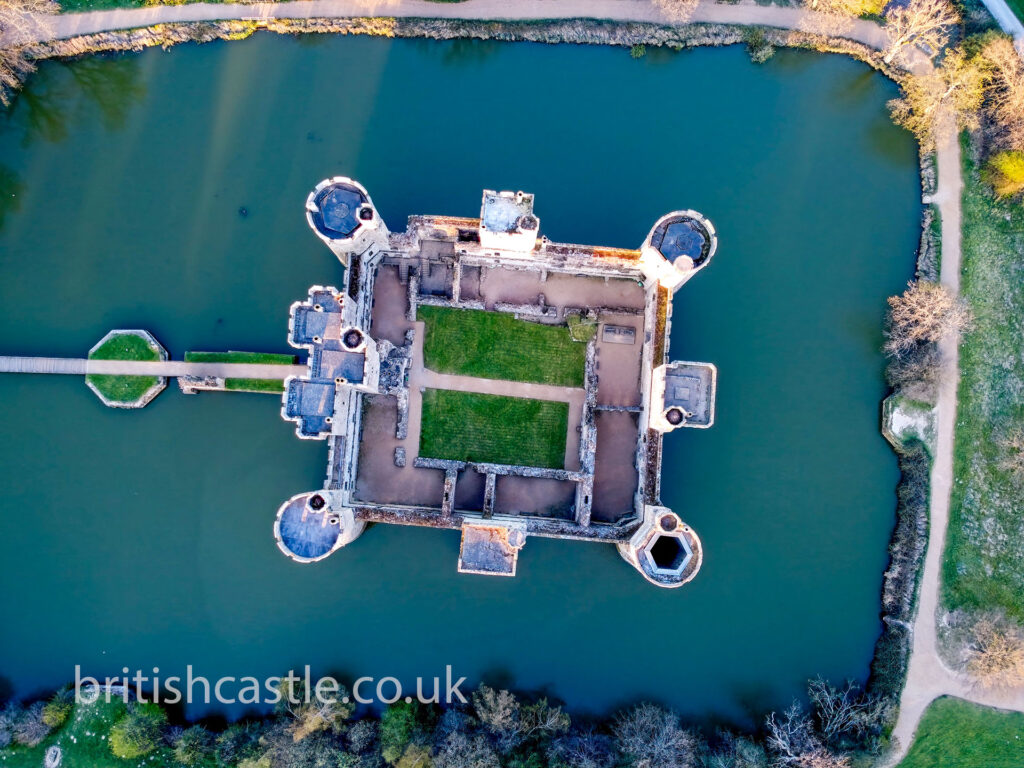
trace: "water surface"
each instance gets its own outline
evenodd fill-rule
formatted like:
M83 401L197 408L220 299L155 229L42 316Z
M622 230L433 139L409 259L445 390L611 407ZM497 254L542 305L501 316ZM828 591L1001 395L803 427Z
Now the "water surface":
M895 460L877 431L882 362L878 351L884 302L911 274L919 211L915 146L885 116L895 86L850 59L784 51L763 67L751 64L741 48L652 53L636 62L624 50L594 47L261 36L250 40L43 66L0 127L0 347L5 354L81 355L110 328L147 328L179 359L187 349L286 350L287 308L313 284L340 280L338 263L306 227L302 206L310 187L326 176L345 173L363 181L392 230L413 213L477 214L482 188L531 190L544 233L555 240L636 247L661 213L687 206L708 214L722 235L714 262L676 296L672 356L716 362L720 370L717 424L709 431L679 431L666 439L663 498L701 534L707 555L700 577L679 591L653 589L608 546L530 539L513 580L457 576L457 533L378 526L322 564L300 566L279 555L272 537L272 518L281 500L322 483L327 448L297 439L272 396L165 393L140 413L105 409L78 378L0 377L0 511L5 522L0 547L0 675L25 695L69 680L77 663L96 676L155 666L175 674L191 662L202 675L271 675L296 664L345 675L435 675L452 663L458 674L550 692L577 710L597 712L645 696L696 716L742 721L788 703L811 675L864 679L878 628L878 596L894 511Z

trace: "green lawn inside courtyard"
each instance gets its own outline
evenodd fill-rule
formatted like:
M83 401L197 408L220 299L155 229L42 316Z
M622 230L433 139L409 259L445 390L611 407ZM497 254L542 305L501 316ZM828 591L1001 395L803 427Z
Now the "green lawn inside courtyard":
M89 374L86 379L110 401L122 403L132 403L144 396L147 391L158 383L158 378L151 376L122 376ZM120 334L112 337L89 355L89 360L160 361L160 354L145 338L132 334Z
M428 389L423 394L421 434L419 454L424 457L468 461L556 468L564 468L568 415L568 403L442 390Z
M576 387L583 385L586 345L572 340L568 327L546 325L515 319L512 314L422 306L418 310L418 319L425 322L424 367L437 372L504 380Z
M1024 764L1024 714L985 708L956 698L941 698L931 704L925 712L908 754L898 768L1018 768Z

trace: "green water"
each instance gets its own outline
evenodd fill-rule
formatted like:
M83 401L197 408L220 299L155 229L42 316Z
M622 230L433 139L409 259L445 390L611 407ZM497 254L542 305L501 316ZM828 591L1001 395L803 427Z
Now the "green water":
M882 385L879 332L885 301L911 274L919 211L914 144L888 122L884 106L896 88L858 63L840 57L783 51L765 66L752 65L740 47L631 58L625 49L333 38L292 39L262 34L248 41L42 66L0 128L0 349L6 354L81 355L111 327L150 329L178 359L190 348L286 351L287 307L313 284L340 280L338 263L306 227L302 207L309 188L326 176L345 173L363 181L392 230L413 213L476 214L483 187L534 191L543 231L554 240L636 247L662 212L688 206L708 214L722 234L716 259L675 300L672 356L719 364L718 419L712 431L679 431L666 439L663 498L701 534L707 555L698 579L676 592L653 589L609 547L529 539L516 579L457 576L458 535L380 525L320 565L296 565L279 554L272 539L272 518L281 500L322 483L327 448L297 439L272 396L182 395L172 387L140 413L107 410L76 377L0 377L0 488L2 492L0 676L22 694L72 678L75 663L95 675L119 674L121 667L265 676L302 664L344 675L434 676L450 663L459 674L551 693L578 710L600 712L642 696L664 701L691 715L748 722L770 707L786 706L810 675L864 678L879 628L878 597L894 510L895 460L876 429Z

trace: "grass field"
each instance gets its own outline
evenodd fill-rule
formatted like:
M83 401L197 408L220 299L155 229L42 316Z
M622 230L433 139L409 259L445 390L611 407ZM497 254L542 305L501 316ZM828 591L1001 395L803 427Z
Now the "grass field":
M899 768L1020 768L1024 763L1024 714L984 708L958 699L941 698L930 705L922 718L914 742Z
M143 376L88 375L87 380L91 383L111 401L129 403L137 401L158 381L157 377ZM143 338L130 334L121 334L110 339L89 355L89 359L108 360L156 361L160 359L159 353Z
M1019 620L1024 620L1024 524L1019 510L1024 509L1024 481L1001 466L1010 453L1005 441L1015 430L1024 427L1024 281L1024 210L1019 206L994 201L978 179L969 148L964 147L963 266L961 289L975 314L974 326L962 339L960 355L961 376L954 459L955 478L943 576L946 607L983 610L1002 609Z
M567 326L549 326L515 319L511 314L421 306L418 311L418 318L426 323L424 346L425 367L437 372L506 380L578 387L583 385L586 344L572 341Z
M225 390L282 394L284 391L284 384L283 380L273 379L256 379L234 378L225 378Z
M564 468L568 407L567 403L516 398L442 390L427 389L423 395L420 455L425 457L555 468Z
M107 738L112 725L125 712L125 704L119 699L113 699L109 704L101 697L95 704L76 704L74 709L66 724L51 734L39 745L33 748L27 748L16 745L0 750L0 768L41 768L46 750L54 743L62 748L61 768L141 768L145 766L171 766L177 764L169 748L164 747L134 760L116 758L111 752Z
M226 352L185 352L185 362L204 363L230 363L253 364L277 364L290 365L296 363L296 356L287 354L230 351Z

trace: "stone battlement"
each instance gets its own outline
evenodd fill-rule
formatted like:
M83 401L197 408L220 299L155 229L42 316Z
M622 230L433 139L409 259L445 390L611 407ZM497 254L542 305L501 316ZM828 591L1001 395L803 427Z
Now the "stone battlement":
M696 533L660 501L662 435L680 427L709 427L713 422L717 369L708 363L668 363L672 294L709 263L718 247L712 223L692 210L675 211L658 220L640 248L635 250L552 242L542 236L531 193L484 191L479 217L410 216L404 233L389 232L365 188L349 178L337 177L320 182L305 202L308 225L346 267L344 287L313 286L306 301L292 304L288 342L308 351L308 373L286 379L281 412L303 438L330 440L326 488L294 496L279 509L275 532L281 551L302 562L318 561L356 538L367 521L462 530L458 569L469 574L514 575L519 553L529 536L610 542L654 585L672 587L688 582L699 570L703 551ZM430 331L418 308L431 307L428 319L454 315L488 326L487 316L515 318L507 336L487 342L515 346L517 359L542 361L542 350L530 351L531 325L566 329L566 358L579 360L578 387L550 386L527 369L483 379L469 371L434 371L427 364L425 338ZM534 401L551 413L567 413L564 456L556 462L523 453L526 463L503 463L487 453L488 432L523 426L486 422L483 433L474 433L467 418L437 411L437 393L453 395L444 402L483 403L489 408ZM438 444L438 418L453 418ZM453 342L471 348L472 337Z

